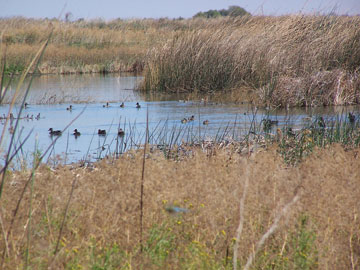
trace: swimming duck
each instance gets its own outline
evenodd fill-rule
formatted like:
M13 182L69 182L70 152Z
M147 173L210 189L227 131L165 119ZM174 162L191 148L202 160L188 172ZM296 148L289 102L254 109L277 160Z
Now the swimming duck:
M106 108L110 106L108 101L106 104L107 105L103 105L104 109L106 106Z
M49 128L49 130L48 130L50 135L53 136L59 136L63 133L62 132L61 130L53 130L53 128Z
M40 118L40 114L39 112L35 118L37 120L41 119Z
M194 121L194 115L192 115L192 116L188 118L188 121Z
M287 136L290 137L295 137L296 135L296 134L291 127L288 127L287 130Z
M354 123L356 118L354 114L350 112L348 114L349 121L350 123Z
M136 105L136 109L137 107L138 109L142 107L140 105L137 101Z
M183 124L187 123L188 120L185 118L184 117L181 121L182 125Z
M26 102L25 101L24 108L27 109L29 104Z
M71 111L72 111L72 105L70 105L70 106L66 108L66 110Z
M106 135L106 130L104 130L98 129L98 135Z
M203 125L208 125L209 123L208 119L207 121L206 119L204 122L203 120Z
M261 120L263 121L263 126L264 130L265 130L269 131L273 125L277 125L278 123L278 121L276 120L266 119Z
M73 134L75 137L76 138L82 134L76 129L74 129L74 133Z
M124 103L123 101L120 105L121 108L124 108Z
M325 121L324 121L323 117L320 116L318 119L317 123L320 128L325 129L326 127Z
M123 131L120 127L118 131L118 136L122 137L123 136L125 135L124 129Z

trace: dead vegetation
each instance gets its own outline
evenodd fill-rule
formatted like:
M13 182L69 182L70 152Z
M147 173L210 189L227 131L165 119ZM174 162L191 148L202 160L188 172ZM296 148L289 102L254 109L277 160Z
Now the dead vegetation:
M51 268L56 269L88 269L102 266L107 269L138 269L142 267L149 269L215 269L231 269L235 234L239 218L239 203L247 176L249 185L244 205L244 226L239 243L238 258L239 266L244 266L260 238L269 228L283 206L291 201L296 191L301 198L280 221L279 227L255 256L254 266L262 269L271 265L275 269L357 269L360 262L360 228L358 199L360 195L359 149L345 151L341 145L333 145L323 149L319 149L296 167L286 167L275 146L249 156L245 156L221 150L210 156L200 151L195 151L193 156L179 162L167 159L160 152L148 153L146 161L144 195L144 220L145 244L143 254L139 250L140 187L142 162L141 152L129 152L116 161L103 160L91 168L60 167L54 170L44 166L35 173L31 221L30 266L39 269ZM26 193L8 241L4 243L4 234L9 228L9 221L30 172L8 172L1 202L1 230L0 243L2 251L6 251L5 269L20 268L24 261L24 251L29 220L29 189ZM53 255L65 210L74 179L76 180L60 242L58 256ZM171 205L189 210L181 214L171 214L166 211Z
M247 99L263 105L284 107L293 106L345 105L359 103L360 98L359 93L360 78L359 73L360 43L359 16L332 16L291 15L277 17L265 16L242 17L234 20L223 20L201 29L179 35L149 52L147 63L144 73L145 78L141 89L149 91L154 90L159 91L176 92L180 91L210 93L218 91L223 94L227 90L231 90L239 96L247 95Z
M7 45L7 63L10 68L9 72L19 72L27 66L31 57L36 52L39 45L47 36L49 25L54 29L50 43L44 55L42 63L38 70L41 74L54 73L58 74L75 73L89 73L131 71L143 71L138 69L143 63L147 49L166 40L179 31L184 31L190 27L186 21L164 19L122 20L115 20L107 22L100 20L65 22L55 19L36 20L18 17L6 19L0 19L0 28L4 30L2 42Z

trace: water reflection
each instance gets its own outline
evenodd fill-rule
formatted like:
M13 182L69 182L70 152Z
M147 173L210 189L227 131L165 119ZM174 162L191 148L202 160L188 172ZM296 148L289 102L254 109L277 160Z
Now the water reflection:
M222 139L227 138L241 139L254 126L260 133L263 119L269 118L276 123L272 129L289 125L298 128L314 120L319 115L323 115L326 120L331 121L338 117L345 118L348 112L355 112L358 118L359 107L327 107L306 109L298 108L287 110L268 110L257 109L248 104L220 104L198 100L188 101L179 100L180 95L172 96L161 95L161 99L151 99L134 90L142 78L130 76L69 75L71 76L43 76L35 78L28 100L29 105L23 112L16 138L16 146L20 143L31 130L33 130L28 140L22 148L17 157L19 159L31 160L37 139L39 152L43 153L57 136L50 136L48 129L62 130L73 120L78 117L59 138L46 159L57 159L57 155L63 156L67 163L87 159L92 160L103 157L108 153L120 152L136 147L144 143L147 113L149 117L150 143L156 144L173 143L210 138ZM1 159L3 160L11 134L8 125L4 137L4 142L1 149ZM0 115L6 115L10 105L1 105L0 110ZM14 118L18 118L19 104L13 110ZM105 136L98 136L98 129L107 131ZM119 127L126 133L122 136L118 136ZM75 129L82 134L77 136L73 135ZM141 104L141 108L137 108L136 102ZM5 120L0 120L2 126ZM188 120L193 116L194 120Z
M46 75L35 77L32 83L31 90L27 99L27 102L31 104L48 104L71 103L90 103L103 102L134 101L139 100L139 93L132 91L142 79L141 77L118 75L104 75L85 74L83 75L68 75L64 76L54 75ZM11 98L13 95L16 88L16 81L11 86L9 93L5 97L4 103L9 103ZM23 97L21 94L18 99L20 103Z

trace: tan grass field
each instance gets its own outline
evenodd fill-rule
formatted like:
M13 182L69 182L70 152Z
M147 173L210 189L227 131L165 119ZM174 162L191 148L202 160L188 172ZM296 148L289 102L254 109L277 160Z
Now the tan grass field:
M39 43L47 38L51 28L53 28L53 34L40 66L39 71L44 74L49 73L63 73L102 72L134 71L132 66L138 61L143 62L147 49L155 45L164 42L176 33L190 27L189 23L185 21L163 19L157 20L151 19L135 20L117 20L106 22L100 20L69 22L63 22L55 19L49 20L39 20L14 17L16 18L0 19L0 26L3 35L2 41L7 47L7 63L19 68L27 66L29 62L39 47Z
M31 269L232 269L231 260L233 253L234 239L239 222L239 203L244 190L244 183L247 178L249 184L244 206L244 227L240 238L238 254L239 266L243 267L261 237L270 227L283 208L297 193L301 197L280 221L276 231L265 242L256 255L252 269L309 269L358 269L360 262L360 223L359 219L360 177L359 149L345 151L339 144L322 149L318 149L297 167L287 167L274 146L250 156L243 156L226 149L218 149L214 155L208 156L200 151L195 151L193 156L180 161L164 159L161 153L149 153L145 166L144 207L144 250L141 254L139 248L140 183L141 179L142 153L128 153L116 161L104 160L95 164L93 168L60 167L54 170L44 166L35 173L32 210L29 262ZM0 248L8 252L3 269L21 269L24 264L24 254L29 223L29 188L26 193L6 246L3 236L8 229L12 214L30 171L9 173L1 202L1 225ZM75 186L63 228L57 257L53 255L64 213L74 180ZM190 209L185 214L171 214L164 210L171 204Z

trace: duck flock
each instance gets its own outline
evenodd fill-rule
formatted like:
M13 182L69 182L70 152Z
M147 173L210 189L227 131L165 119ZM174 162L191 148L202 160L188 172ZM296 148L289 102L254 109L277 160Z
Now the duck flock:
M60 136L62 135L62 131L60 130L54 130L53 128L49 128L49 135L52 136ZM74 129L73 133L71 134L74 135L76 139L77 138L81 135L80 131L78 129ZM125 131L121 128L119 128L118 131L117 135L120 137L122 137L125 135ZM104 129L98 129L98 135L101 136L106 136L106 130ZM108 108L111 106L109 102L108 102L102 106L104 107L102 108ZM66 108L67 111L71 111L73 110L73 106L72 105L68 105L70 106ZM135 106L136 106L137 110L141 108L141 105L137 102ZM121 109L125 107L125 105L123 101L120 105ZM28 105L27 102L25 107L26 109Z
M49 135L52 136L61 136L63 131L59 130L54 130L53 128L49 128ZM195 120L195 116L193 115L187 118L183 118L181 121L182 124L187 124L185 123L191 122ZM122 138L125 134L125 131L119 127L117 135ZM75 128L72 134L76 138L80 136L81 134L79 130ZM98 129L98 135L101 136L106 136L106 130L104 129ZM103 105L103 108L107 108L111 107L110 102L105 102L107 103ZM72 111L73 107L72 105L68 105L70 106L65 109L68 111ZM207 125L209 124L209 120L204 120L202 125ZM137 109L141 109L141 105L137 102L136 105L135 105ZM121 109L125 107L125 105L123 101L120 105Z

